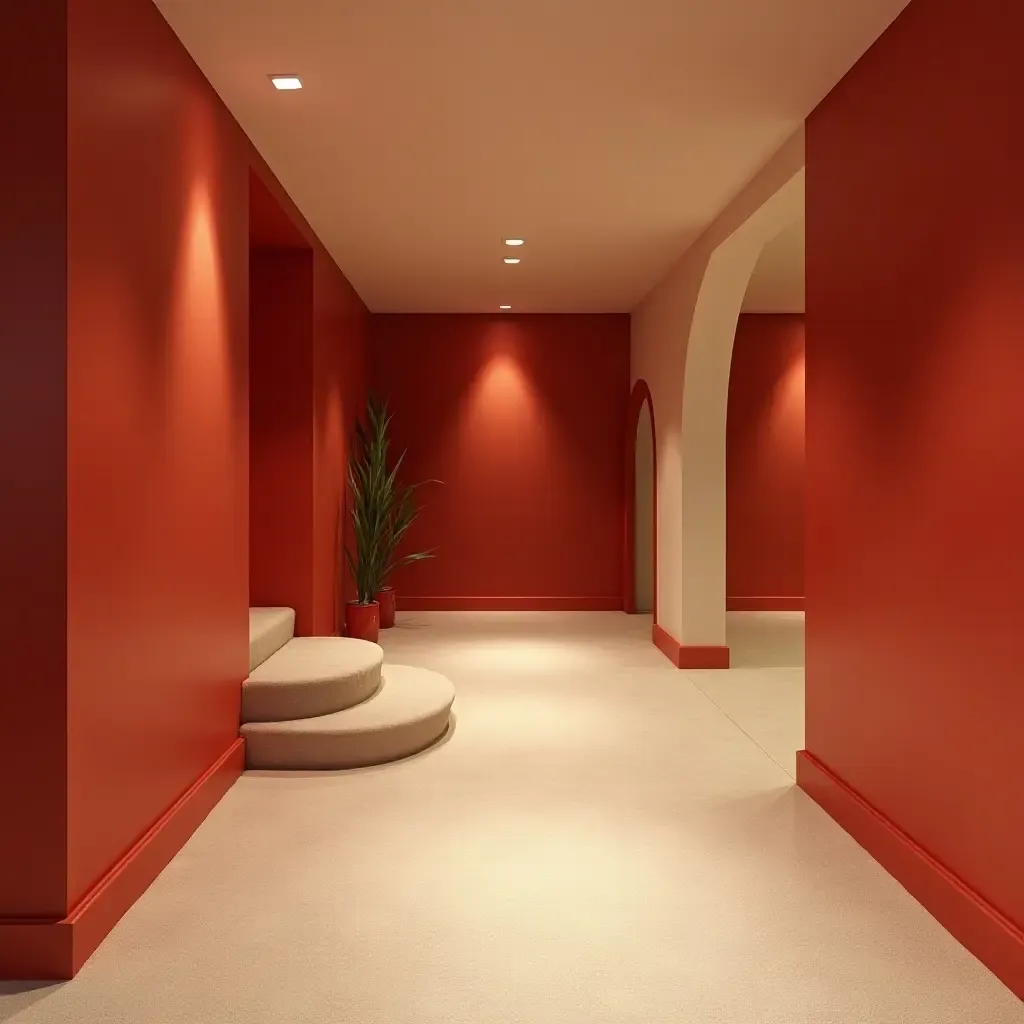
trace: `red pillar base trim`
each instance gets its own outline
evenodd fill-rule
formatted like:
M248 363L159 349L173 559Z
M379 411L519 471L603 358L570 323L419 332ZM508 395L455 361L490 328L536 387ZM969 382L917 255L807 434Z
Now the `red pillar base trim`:
M682 645L659 625L655 624L653 628L653 642L675 667L682 669L728 669L730 665L730 651L728 646L704 646Z
M799 751L797 763L797 784L892 875L957 939L1019 997L1024 999L1024 932L954 874L807 751Z
M119 920L157 877L241 774L244 768L244 740L239 738L219 758L100 881L64 920L51 922L0 920L0 979L24 981L68 980L73 978Z
M736 597L727 597L726 606L728 611L803 611L805 607L805 598L801 596L740 596Z

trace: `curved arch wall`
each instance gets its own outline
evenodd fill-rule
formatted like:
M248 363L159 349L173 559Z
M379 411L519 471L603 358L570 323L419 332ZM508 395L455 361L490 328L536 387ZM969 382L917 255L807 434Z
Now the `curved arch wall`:
M657 623L657 429L652 397L646 381L640 380L633 385L626 419L625 484L625 517L623 597L623 608L627 613L634 614L641 610L638 598L638 560L642 555L644 533L644 526L638 522L638 515L642 515L647 497L650 504L650 520L646 530L652 557L650 572L650 610ZM649 494L640 499L638 489L638 459L650 457L652 472ZM649 430L650 452L642 451L641 432L646 425Z
M764 245L803 213L803 129L793 136L687 252L632 315L632 378L647 380L659 418L658 499L658 623L654 640L678 667L721 668L730 664L725 631L726 591L726 431L729 379L733 342L742 301L754 267Z

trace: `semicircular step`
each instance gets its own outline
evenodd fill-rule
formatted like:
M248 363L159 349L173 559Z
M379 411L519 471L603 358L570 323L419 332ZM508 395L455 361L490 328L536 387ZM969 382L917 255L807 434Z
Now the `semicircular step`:
M355 768L395 761L426 749L443 736L448 727L455 691L450 679L431 671L404 665L388 665L384 668L381 686L372 697L358 705L336 713L301 720L248 723L241 728L246 741L246 764L249 769L320 770Z
M344 710L365 701L377 690L380 684L383 652L379 645L356 639L332 637L301 637L292 639L251 672L242 687L242 722L275 722L284 720L312 718Z
M286 607L254 607L249 609L249 649L250 653L249 670L251 672L292 639L294 634L295 614L293 609Z

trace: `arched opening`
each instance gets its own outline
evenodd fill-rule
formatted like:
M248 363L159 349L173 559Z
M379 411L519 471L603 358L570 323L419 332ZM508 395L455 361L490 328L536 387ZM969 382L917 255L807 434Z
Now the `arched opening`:
M802 130L795 133L682 256L631 314L631 367L634 378L646 380L654 397L657 417L658 589L654 643L677 668L729 668L726 626L726 418L732 348L739 313L751 274L765 244L802 215L804 207L804 146Z
M645 410L640 415L635 439L634 536L634 587L637 614L653 614L654 604L654 490L655 472L653 438L653 427L649 404L645 403Z
M733 665L751 667L800 667L803 663L805 418L804 409L805 340L804 309L804 218L800 217L764 246L748 285L734 338L728 396L726 470L727 593L728 637Z
M804 173L802 168L716 247L709 257L694 307L687 346L682 398L681 449L681 538L684 568L679 582L684 645L694 645L697 651L722 652L720 657L707 659L706 667L729 667L726 612L726 436L729 384L735 334L746 291L764 247L803 214Z
M695 684L785 771L795 778L797 752L804 747L804 380L805 358L804 305L804 221L801 215L764 244L754 265L741 301L732 337L727 392L725 460L726 605L725 624L730 666L746 671L700 674Z
M649 388L643 380L636 382L631 395L626 448L626 526L624 568L624 609L631 614L650 614L657 622L657 460L654 410Z

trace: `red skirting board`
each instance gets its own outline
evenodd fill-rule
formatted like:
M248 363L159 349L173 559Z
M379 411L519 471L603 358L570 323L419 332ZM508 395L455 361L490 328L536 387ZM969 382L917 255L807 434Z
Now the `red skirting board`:
M797 784L831 816L892 875L953 935L1017 995L1024 999L1024 932L992 906L807 751L799 751L797 763Z
M653 628L653 642L675 667L682 669L728 669L730 664L730 649L726 646L710 646L682 645L657 623Z
M120 919L163 870L241 774L244 767L244 740L238 738L100 881L65 919L60 921L0 921L0 979L27 980L67 980L72 979Z

